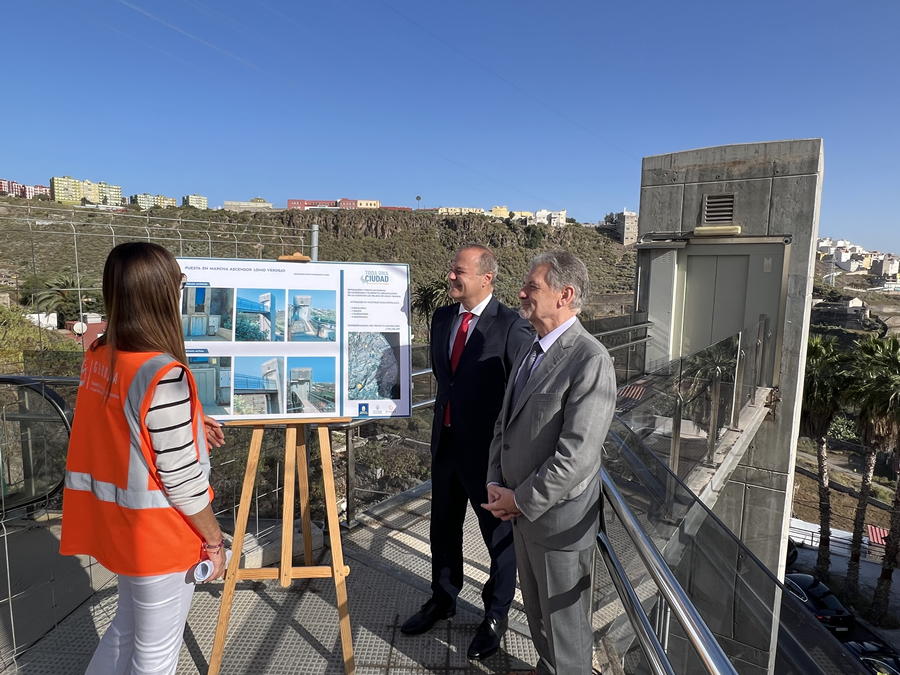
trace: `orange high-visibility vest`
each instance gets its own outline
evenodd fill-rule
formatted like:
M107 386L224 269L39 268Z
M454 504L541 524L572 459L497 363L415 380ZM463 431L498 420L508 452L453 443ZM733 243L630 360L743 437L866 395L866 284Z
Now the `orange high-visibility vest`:
M145 420L157 383L180 362L161 352L117 352L115 372L110 372L106 346L87 352L83 363L67 460L60 553L91 555L112 572L129 576L152 576L185 571L200 560L202 539L189 522L169 501L158 474L150 435ZM208 475L209 459L201 408L191 371L185 367L191 391L193 427L198 460ZM108 399L106 395L110 376L113 382Z

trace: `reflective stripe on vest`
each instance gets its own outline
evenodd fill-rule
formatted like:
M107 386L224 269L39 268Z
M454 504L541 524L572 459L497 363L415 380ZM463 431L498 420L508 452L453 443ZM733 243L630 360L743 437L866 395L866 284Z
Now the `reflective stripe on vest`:
M161 354L148 360L140 366L130 384L123 408L130 432L130 440L127 487L123 490L114 484L94 479L90 473L67 471L65 485L70 490L90 491L98 500L114 503L124 508L139 509L167 508L173 506L166 495L162 490L150 488L150 468L141 449L141 434L143 423L141 416L141 408L150 385L162 369L177 361L167 354ZM203 431L203 418L198 416L198 430ZM198 442L205 442L205 433L198 435ZM201 452L199 456L203 457L205 453Z

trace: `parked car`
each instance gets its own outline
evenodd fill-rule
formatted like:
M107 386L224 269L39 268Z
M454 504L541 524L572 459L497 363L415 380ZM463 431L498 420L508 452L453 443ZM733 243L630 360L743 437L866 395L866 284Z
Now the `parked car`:
M900 675L900 655L883 643L872 641L859 642L849 641L843 644L870 672L876 675Z
M786 560L786 568L793 566L797 559L798 555L798 550L796 545L793 539L789 538L788 540Z
M827 586L808 574L788 574L785 578L785 587L789 590L831 631L837 633L850 632L855 626L855 618L852 613L843 607L837 598Z

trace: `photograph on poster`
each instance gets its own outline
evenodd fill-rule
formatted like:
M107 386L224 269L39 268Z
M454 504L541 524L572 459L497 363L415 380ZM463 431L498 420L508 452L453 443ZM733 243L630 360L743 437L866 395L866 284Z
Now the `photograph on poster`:
M237 293L235 327L235 339L239 342L279 342L285 340L285 289L238 288Z
M348 400L396 400L400 398L400 334L396 332L349 332L348 337Z
M234 288L214 288L204 285L188 286L183 289L181 311L184 340L189 341L233 341L232 318L234 303Z
M287 339L294 342L305 341L335 341L337 321L336 302L337 292L332 290L298 290L290 289L288 293L288 326Z
M188 366L194 378L204 413L210 415L226 415L231 413L232 357L204 356L188 356Z
M234 359L233 389L233 415L271 415L284 414L284 372L285 358L280 356L246 357L237 355Z
M287 362L288 384L288 394L287 413L292 414L329 413L335 412L335 401L336 357L288 357Z

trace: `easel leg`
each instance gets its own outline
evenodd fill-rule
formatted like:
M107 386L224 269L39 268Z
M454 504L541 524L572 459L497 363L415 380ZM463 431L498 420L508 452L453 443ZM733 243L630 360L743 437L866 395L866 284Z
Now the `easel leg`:
M280 563L280 585L285 588L291 586L291 574L292 566L293 544L294 504L297 451L297 445L298 425L287 425L286 430L285 453L285 474L284 479L282 545Z
M207 675L218 675L221 665L228 627L240 563L242 549L257 470L264 429L261 425L253 429L239 508L236 521L232 547L233 555L226 576L212 653Z
M312 551L312 529L310 507L310 498L308 472L308 461L306 441L306 429L304 425L301 434L298 435L296 452L297 458L297 468L299 480L298 486L299 490L302 532L304 547L304 565L308 566L313 564Z
M345 578L345 571L337 510L329 432L326 426L322 425L318 427L319 435L319 442L325 492L325 500L331 550L332 568L336 592L336 597L346 675L355 675L355 666Z

